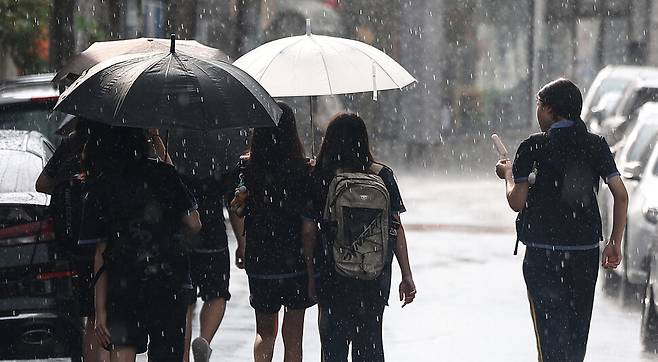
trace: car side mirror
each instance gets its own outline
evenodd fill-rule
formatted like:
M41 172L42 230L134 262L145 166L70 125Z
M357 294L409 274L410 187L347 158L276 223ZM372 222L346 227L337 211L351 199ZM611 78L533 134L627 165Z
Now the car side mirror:
M623 168L622 172L622 176L627 179L638 181L641 179L641 175L643 170L642 164L639 162L628 162Z
M596 106L591 108L591 119L595 119L599 122L604 119L608 117L608 110L604 107Z

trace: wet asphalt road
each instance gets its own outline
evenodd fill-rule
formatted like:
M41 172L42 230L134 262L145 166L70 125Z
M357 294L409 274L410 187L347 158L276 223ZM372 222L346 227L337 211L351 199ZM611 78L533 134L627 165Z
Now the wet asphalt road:
M505 203L502 183L490 176L455 179L443 177L400 177L400 187L408 212L403 215L414 277L418 291L416 301L402 309L395 296L400 277L398 268L394 266L393 290L389 306L384 315L384 342L387 361L536 361L535 339L521 269L523 246L516 257L512 255L514 244L513 222L515 215ZM629 362L658 360L658 355L643 352L639 340L640 308L624 308L618 300L605 295L599 286L595 302L587 357L587 361L605 362L622 361ZM234 268L231 277L232 299L229 303L224 321L213 343L212 361L251 361L255 325L253 312L248 303L247 281L244 272ZM319 338L317 332L317 312L315 307L307 311L304 344L305 361L319 361ZM281 361L283 344L278 340L274 360ZM233 251L235 241L231 238Z
M512 255L515 237L513 226L515 214L506 206L503 183L491 178L400 177L400 187L408 212L403 214L413 271L418 293L416 301L402 309L395 292L400 279L399 270L395 264L390 305L384 315L384 341L387 361L536 361L535 339L521 269L523 246L517 256ZM623 308L618 300L607 297L599 287L594 307L587 361L658 361L658 355L643 352L639 340L640 308ZM224 322L214 343L213 361L241 361L250 359L255 325L252 311L248 304L248 292L244 272L234 269L231 281L233 297L229 305ZM304 345L305 361L319 361L319 339L316 328L317 320L316 307L307 311ZM274 360L281 361L283 345L278 341Z

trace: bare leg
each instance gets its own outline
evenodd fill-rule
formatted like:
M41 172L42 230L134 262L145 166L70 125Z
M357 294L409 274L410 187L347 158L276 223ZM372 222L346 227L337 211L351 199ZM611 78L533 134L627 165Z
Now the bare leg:
M189 362L189 358L190 354L189 355L190 347L192 330L192 324L193 312L196 305L195 303L189 306L187 311L186 320L185 338L184 357L183 362Z
M136 357L136 349L133 347L120 347L113 350L110 354L111 362L134 362Z
M303 333L305 309L295 309L297 310L287 309L284 314L282 329L282 335L284 343L284 362L302 362L302 351Z
M204 302L200 314L200 336L204 338L209 343L211 342L222 321L225 312L226 304L226 300L220 297Z
M278 328L278 313L272 314L265 314L256 312L256 337L254 345L254 358L255 362L271 362L273 357L274 345L276 339Z
M96 336L94 332L94 317L87 317L86 320L83 338L83 358L85 362L106 362L110 360L110 355L108 351L101 347Z

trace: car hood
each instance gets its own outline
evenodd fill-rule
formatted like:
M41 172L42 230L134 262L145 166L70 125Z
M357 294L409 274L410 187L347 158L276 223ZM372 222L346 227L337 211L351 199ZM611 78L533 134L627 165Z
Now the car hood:
M48 206L50 201L50 197L49 195L37 192L20 192L16 193L0 193L0 204L28 204L33 205Z

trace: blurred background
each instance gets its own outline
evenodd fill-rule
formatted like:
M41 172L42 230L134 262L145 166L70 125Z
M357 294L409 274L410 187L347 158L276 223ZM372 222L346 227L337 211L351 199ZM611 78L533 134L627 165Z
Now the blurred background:
M80 357L80 321L66 314L65 325L35 324L33 309L60 317L75 275L39 273L32 267L58 261L53 235L33 235L14 246L15 236L5 232L12 226L42 219L50 199L35 192L34 182L62 137L55 132L65 121L64 114L50 113L60 94L51 77L68 59L98 41L148 37L192 39L225 52L232 61L269 40L305 33L306 19L310 19L313 33L356 39L386 52L419 80L405 89L381 91L376 102L371 93L316 97L312 108L307 97L285 99L293 106L306 148L310 154L311 126L321 136L331 115L343 110L358 112L368 125L375 157L395 169L408 212L404 219L419 298L403 311L391 297L384 334L389 361L435 361L438 355L446 361L527 361L536 358L535 341L521 269L522 256L512 257L515 216L504 199L502 182L492 174L497 157L489 135L499 133L511 152L530 133L539 131L535 118L535 93L548 81L563 76L574 80L586 96L582 115L590 130L607 138L631 197L622 268L600 273L589 344L588 361L656 361L658 347L658 143L658 0L19 0L0 0L0 153L0 243L0 340L11 342L24 355ZM227 170L246 146L247 130L187 135L171 143L177 170ZM217 338L213 360L245 360L252 354L254 324L245 274L233 267L231 278L232 301ZM305 320L305 354L313 361L320 351L314 307ZM598 200L605 234L611 232L612 204L604 184ZM0 359L13 358L0 342ZM282 359L282 345L278 345L275 359ZM310 108L314 110L312 126L308 121ZM10 162L7 153L22 157ZM399 282L399 273L394 273L393 285ZM236 245L229 232L231 251ZM209 143L216 154L207 152Z
M224 51L233 60L268 40L305 33L305 19L311 18L313 33L340 36L360 40L381 49L403 65L419 81L402 92L381 92L376 103L370 94L322 97L317 100L315 126L321 132L329 116L341 109L357 110L369 123L377 156L388 162L430 169L439 164L446 170L479 168L491 162L478 156L491 146L487 135L495 131L516 139L534 127L534 95L540 86L559 76L571 77L585 92L599 70L608 64L658 65L658 4L649 0L495 0L352 0L20 0L0 0L0 81L20 75L55 71L72 55L82 51L95 41L141 37L167 37L171 32L181 39L193 39ZM299 114L308 114L308 100L293 101ZM306 122L299 122L304 134L310 130Z

